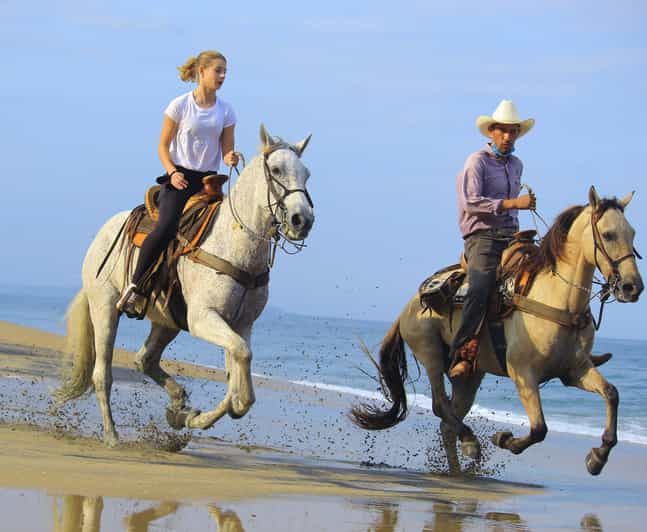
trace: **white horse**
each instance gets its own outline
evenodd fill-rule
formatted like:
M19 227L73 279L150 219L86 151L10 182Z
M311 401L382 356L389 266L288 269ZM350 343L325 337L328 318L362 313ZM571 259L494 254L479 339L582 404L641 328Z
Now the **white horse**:
M253 323L260 315L268 299L268 283L252 281L262 279L269 270L272 237L277 231L290 241L300 241L306 238L314 222L313 206L305 185L310 174L300 158L309 141L310 136L293 146L271 136L261 124L262 150L243 171L218 211L200 247L204 253L223 259L243 272L252 282L246 285L206 265L181 257L177 267L182 294L186 302L188 331L194 336L224 348L227 391L221 402L212 410L201 413L186 406L186 391L159 366L163 349L179 334L179 329L161 300L149 307L146 317L151 323L151 332L134 359L136 366L166 390L171 400L166 418L173 427L208 429L225 414L237 419L246 414L255 401L251 373L252 354L250 341ZM88 249L82 269L82 287L70 306L67 316L68 348L74 361L71 373L56 394L59 404L82 395L93 385L102 414L104 443L115 446L118 439L110 407L110 397L112 381L111 362L120 315L115 307L125 279L126 253L114 253L97 279L100 265L130 213L122 212L112 217L101 229Z

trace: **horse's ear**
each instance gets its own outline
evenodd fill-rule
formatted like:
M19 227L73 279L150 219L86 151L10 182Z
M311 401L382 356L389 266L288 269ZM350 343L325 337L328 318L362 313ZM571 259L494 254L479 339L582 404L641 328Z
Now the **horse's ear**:
M312 134L311 134L299 142L294 145L294 149L295 148L298 155L300 157L307 146L311 138Z
M273 138L267 131L263 123L261 123L260 126L260 135L261 143L262 141L264 147L269 147L276 143L276 142Z
M594 209L599 205L600 199L594 186L593 185L590 187L589 194L589 202L590 206Z
M622 206L623 211L631 201L635 192L636 191L632 191L623 198L617 201Z

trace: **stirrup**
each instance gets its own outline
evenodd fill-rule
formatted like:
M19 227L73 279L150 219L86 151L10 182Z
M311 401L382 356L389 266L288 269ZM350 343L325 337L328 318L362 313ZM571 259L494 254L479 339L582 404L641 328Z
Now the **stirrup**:
M119 312L126 314L126 316L130 318L143 319L146 309L145 300L144 296L136 292L137 285L135 283L131 283L124 291L122 295L116 303L116 307Z

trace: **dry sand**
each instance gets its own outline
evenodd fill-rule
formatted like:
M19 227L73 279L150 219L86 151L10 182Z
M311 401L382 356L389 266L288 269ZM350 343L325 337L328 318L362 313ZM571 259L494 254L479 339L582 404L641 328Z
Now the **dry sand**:
M5 517L1 530L105 530L168 530L447 530L537 530L542 529L641 530L640 518L645 518L645 449L637 445L611 459L618 460L609 480L591 479L582 474L559 476L566 463L582 458L589 440L565 437L528 459L515 462L509 476L524 483L472 477L452 478L423 472L361 467L357 464L307 457L280 449L246 446L206 436L194 437L187 449L173 453L161 450L149 441L131 442L114 449L106 449L97 438L65 435L52 424L44 428L45 412L16 414L29 399L30 390L43 389L43 382L59 373L63 343L62 337L0 321L0 390L5 412L0 427L0 509ZM165 362L169 373L221 382L223 372L181 362ZM127 379L133 354L119 350L114 361ZM255 379L256 387L281 391L290 385L267 379ZM21 389L20 401L10 396L17 382L30 385Z

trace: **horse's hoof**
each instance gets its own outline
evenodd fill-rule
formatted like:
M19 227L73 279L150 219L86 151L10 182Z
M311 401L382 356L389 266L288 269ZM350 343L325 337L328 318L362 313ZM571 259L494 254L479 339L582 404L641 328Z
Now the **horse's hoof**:
M185 408L178 409L166 408L166 418L169 425L176 430L181 430L188 427L186 423L201 413L201 411L197 409L189 407L183 407Z
M585 464L588 471L591 475L595 476L599 475L604 466L606 462L601 459L598 455L595 449L591 449L587 456L585 460Z
M461 451L463 455L476 461L480 456L481 452L479 443L475 440L467 441L461 442Z
M492 443L497 446L503 449L508 449L509 442L513 437L512 432L508 431L501 431L494 434L491 439Z

